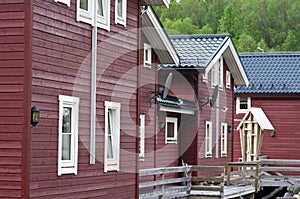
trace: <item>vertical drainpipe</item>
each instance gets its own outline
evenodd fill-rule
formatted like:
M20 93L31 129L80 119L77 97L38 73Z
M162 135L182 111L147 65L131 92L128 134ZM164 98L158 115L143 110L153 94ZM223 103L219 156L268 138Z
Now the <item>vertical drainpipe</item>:
M219 156L218 157L219 149L219 141L218 143L219 139L219 91L218 94L216 98L215 108L216 114L216 153L215 157L218 158ZM219 89L218 87L217 89Z
M95 164L95 141L96 121L96 78L97 58L97 1L93 1L93 7L92 26L92 55L91 76L91 113L90 134L90 164Z
M139 124L140 106L140 98L141 100L140 93L140 79L141 75L140 66L140 47L141 49L140 43L141 25L141 14L140 16L141 10L140 1L138 1L138 11L139 15L138 20L138 28L139 26L137 33L137 48L138 46L137 53L137 93L136 112L137 110L136 117L136 160L136 183L135 198L138 198L139 196L139 128L140 122Z

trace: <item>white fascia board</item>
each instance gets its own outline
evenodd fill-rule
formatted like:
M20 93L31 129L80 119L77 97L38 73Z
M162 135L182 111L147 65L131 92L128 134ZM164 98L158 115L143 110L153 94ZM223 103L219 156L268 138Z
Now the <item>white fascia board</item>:
M154 46L155 47L158 49L164 49L168 51L168 52L177 67L179 64L179 58L173 46L170 41L168 36L161 25L156 16L152 8L150 7L149 6L145 14L147 15L149 19L152 24L153 28L156 30L160 40L162 41L157 43L160 46ZM149 42L151 43L153 41L150 40Z
M195 111L193 110L186 109L173 107L163 106L165 105L160 105L159 110L161 111L170 112L184 114L194 115Z

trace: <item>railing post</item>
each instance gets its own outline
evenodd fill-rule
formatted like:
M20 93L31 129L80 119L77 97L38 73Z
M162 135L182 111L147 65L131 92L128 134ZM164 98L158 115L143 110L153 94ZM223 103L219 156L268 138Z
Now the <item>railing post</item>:
M258 190L259 176L260 171L259 173L260 167L260 163L257 163L256 165L255 180L254 184L255 188L255 191L257 194Z
M187 194L190 195L192 186L192 167L190 167L187 173L188 175L189 181L187 183Z
M227 174L226 185L229 186L230 184L231 171L231 167L228 163L227 168Z
M163 194L159 196L159 199L164 199L165 192L164 187L164 182L160 187L160 192ZM163 173L161 174L160 175L160 180L164 180L164 173Z

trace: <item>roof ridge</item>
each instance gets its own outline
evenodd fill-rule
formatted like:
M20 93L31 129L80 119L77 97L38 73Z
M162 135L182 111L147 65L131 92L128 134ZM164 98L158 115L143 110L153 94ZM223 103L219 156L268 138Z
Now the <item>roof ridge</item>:
M239 56L242 57L256 57L254 56L261 57L266 57L283 56L300 56L300 52L296 51L295 52L289 51L291 52L247 52L239 53Z
M231 35L229 34L194 34L190 35L170 35L168 36L172 39L181 38L189 39L198 37L196 38L216 38L227 37L231 37Z

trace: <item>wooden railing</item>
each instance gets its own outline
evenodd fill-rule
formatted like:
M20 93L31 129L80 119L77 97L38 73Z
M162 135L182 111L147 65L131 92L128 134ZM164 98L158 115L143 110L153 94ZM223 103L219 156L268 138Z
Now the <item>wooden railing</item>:
M234 162L228 163L227 169L226 182L226 186L240 184L246 185L244 184L252 184L255 188L256 193L262 187L279 187L300 186L300 160L291 160L269 159L261 159L263 160L248 162Z
M178 167L172 167L160 168L148 169L140 170L139 175L140 179L139 188L139 198L149 198L156 197L163 198L166 196L179 195L186 196L190 195L192 189L193 190L220 191L220 197L224 192L224 171L225 167L221 166L182 166ZM199 176L195 175L199 172L211 173L215 176L205 177L203 175ZM171 174L177 177L173 177L167 176ZM204 184L200 182L206 182Z

